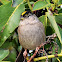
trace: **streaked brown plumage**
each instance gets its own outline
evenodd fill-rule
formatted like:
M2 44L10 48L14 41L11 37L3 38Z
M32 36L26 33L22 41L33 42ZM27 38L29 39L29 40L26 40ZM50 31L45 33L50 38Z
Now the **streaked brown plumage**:
M22 47L26 49L32 50L39 46L40 44L45 42L45 33L43 25L38 19L36 16L37 15L30 15L29 17L25 17L24 20L21 20L18 28L19 41Z

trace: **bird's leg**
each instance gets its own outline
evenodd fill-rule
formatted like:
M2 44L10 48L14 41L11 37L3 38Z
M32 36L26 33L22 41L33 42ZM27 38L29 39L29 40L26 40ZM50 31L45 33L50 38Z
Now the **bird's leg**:
M27 53L27 49L26 48L23 54L24 58L24 61L22 62L26 62Z
M44 44L43 46L43 50L40 49L38 53L39 54L44 52Z
M44 43L43 43L38 47L36 47L36 49L34 53L31 57L27 62L31 62L31 60L35 57L38 52L39 49L43 46L44 46Z
M27 56L27 50L26 48L23 54L24 58L28 57Z
M43 47L43 51L42 49L43 53L45 51L44 48L44 44Z
M36 47L36 48L35 52L27 62L31 62L31 61L36 55L39 49L39 47Z

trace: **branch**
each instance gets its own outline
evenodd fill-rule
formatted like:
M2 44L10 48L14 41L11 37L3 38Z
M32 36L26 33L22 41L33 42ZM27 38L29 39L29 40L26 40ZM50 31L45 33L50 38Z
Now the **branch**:
M47 58L46 56L41 57L35 58L34 57L34 61L42 60ZM54 58L56 56L54 55L48 55L48 57L49 58ZM62 53L58 54L57 53L58 57L61 57L62 55Z

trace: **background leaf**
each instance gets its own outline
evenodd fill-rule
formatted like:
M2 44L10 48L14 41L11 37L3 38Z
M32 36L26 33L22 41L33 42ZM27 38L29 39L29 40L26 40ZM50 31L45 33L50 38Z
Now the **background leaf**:
M8 56L9 52L9 50L0 50L0 60L2 60L6 57Z
M1 62L12 62L10 61L0 61Z
M13 5L11 6L15 7L19 4L23 2L23 0L13 0Z
M39 17L39 20L43 23L44 27L46 26L45 23L46 19L45 15L43 15Z
M1 3L5 4L10 3L8 2L12 0L10 0L1 0Z
M58 14L60 15L56 15L55 18L56 22L62 25L62 14Z
M8 19L14 10L16 8L11 7L11 3L13 2L10 2L10 3L0 6L0 33L6 23Z
M59 1L57 0L51 0L55 3L57 3Z
M50 4L44 1L38 1L34 4L33 8L33 11L45 8L46 7L50 6Z
M7 60L8 61L15 62L16 58L16 54L17 56L15 48L12 47L12 48L7 58L4 59L4 61Z
M52 1L50 0L45 0L49 3Z
M5 26L5 30L4 28L3 32L0 32L0 39L1 37L0 42L0 46L2 46L2 45L5 41L11 34L15 29L16 28L18 27L20 21L20 17L21 13L25 10L24 4L19 4L15 9L14 11L8 20Z
M61 12L62 14L62 9L61 7L60 10L58 10L59 15Z
M46 13L50 21L50 22L52 25L59 39L62 45L62 41L60 32L55 20L55 18L51 12L52 11L50 11Z
M58 26L61 36L61 40L62 38L62 28L61 30L60 26Z
M62 2L62 0L59 0L59 4L61 4Z

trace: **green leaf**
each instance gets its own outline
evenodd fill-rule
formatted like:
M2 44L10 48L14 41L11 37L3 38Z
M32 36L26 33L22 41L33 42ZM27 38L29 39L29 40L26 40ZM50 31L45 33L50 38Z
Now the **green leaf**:
M59 4L62 4L62 0L59 0Z
M9 52L9 50L0 50L0 60L2 60L6 57L8 56Z
M10 61L0 61L1 62L12 62Z
M57 0L51 0L55 3L57 3L59 1Z
M51 35L55 32L54 31L51 26L47 26L46 31L46 35L49 36L47 35Z
M60 26L58 26L61 36L61 40L62 38L62 28L61 30Z
M43 24L45 28L45 33L46 33L47 21L47 16L45 15L43 15L39 17L39 19Z
M3 32L0 32L0 46L2 46L2 45L5 41L11 34L18 26L20 21L20 17L21 13L25 10L25 8L24 4L19 4L15 9L11 16L9 18L6 24L4 30L3 28Z
M1 1L0 3L0 7L2 5Z
M10 2L10 3L0 6L0 33L1 31L4 27L4 26L6 23L8 19L14 10L16 8L11 7L11 3L13 2Z
M34 4L33 9L33 11L42 9L51 5L52 4L47 3L44 1L38 1Z
M52 1L50 0L45 0L49 3Z
M13 42L15 41L9 42L10 39L7 41L0 47L2 49L6 49L4 48L8 49L14 47L13 45L14 43ZM9 46L8 47L8 45L9 45Z
M59 39L61 44L62 44L61 34L60 33L59 29L55 20L55 18L51 12L52 11L49 11L46 13L50 21L50 22L52 25Z
M9 3L10 0L1 0L2 3L5 4Z
M43 24L45 28L47 22L46 21L46 17L47 16L43 15L39 17L39 19Z
M58 48L58 54L61 53L61 43L60 43L58 38L56 38L53 40L57 43L56 47L55 44L52 48L53 51L52 54L57 54L55 52L55 48L59 47Z
M61 7L60 10L58 10L59 15L61 12L62 14L62 9ZM58 9L59 9L59 8L58 7Z
M18 4L23 3L23 0L13 0L13 5L11 6L16 7Z
M5 60L13 62L15 62L17 54L16 55L16 51L14 47L12 47L10 51L11 51L8 56L8 57L3 60Z
M55 18L56 22L62 25L62 14L58 14L60 15L56 15Z

